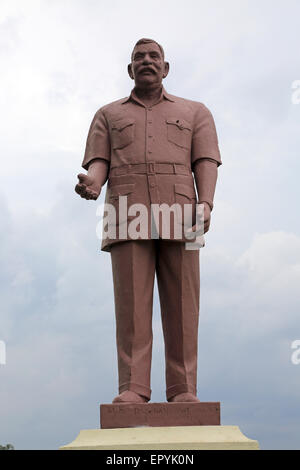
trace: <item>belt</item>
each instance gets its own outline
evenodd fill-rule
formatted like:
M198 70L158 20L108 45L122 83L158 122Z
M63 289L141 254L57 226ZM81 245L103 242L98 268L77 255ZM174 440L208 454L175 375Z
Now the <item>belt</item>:
M131 174L135 173L140 174L172 174L191 175L191 168L183 164L171 163L166 163L148 162L146 163L134 163L111 168L110 171L109 176L117 176Z

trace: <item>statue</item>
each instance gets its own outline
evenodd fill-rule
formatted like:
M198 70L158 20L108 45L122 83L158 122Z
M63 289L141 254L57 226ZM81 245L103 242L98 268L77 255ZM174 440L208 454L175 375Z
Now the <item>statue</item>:
M165 61L163 48L155 41L150 39L141 39L134 46L128 72L135 85L130 96L101 107L95 115L90 127L82 166L88 173L78 175L79 181L74 190L83 198L95 201L99 196L102 187L107 181L106 202L118 210L121 204L121 198L126 198L129 207L135 204L143 205L149 212L149 222L153 220L152 206L164 204L170 207L175 203L179 210L188 204L192 210L192 224L195 223L196 209L200 203L204 209L204 234L209 229L218 169L221 161L213 116L204 104L170 95L162 85L162 81L169 73L169 63ZM129 234L121 235L120 230L134 219L132 212L128 211L125 216L117 216L113 224L120 233L114 237L110 235L102 240L101 250L110 252L113 275L118 357L119 395L114 398L113 403L146 403L151 399L150 377L152 346L152 311L154 279L156 274L158 283L165 348L166 378L166 397L168 402L199 402L197 395L197 353L200 285L199 264L199 249L186 249L187 237L183 234L181 238L175 237L174 226L167 237L155 219L156 234L148 228L138 238ZM197 189L197 198L194 183Z

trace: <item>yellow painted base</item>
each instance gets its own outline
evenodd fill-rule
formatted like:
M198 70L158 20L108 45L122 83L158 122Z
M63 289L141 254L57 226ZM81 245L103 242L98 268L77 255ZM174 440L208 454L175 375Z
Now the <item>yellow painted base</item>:
M107 429L82 430L74 441L67 445L60 447L60 450L163 450L259 450L259 445L257 441L250 439L243 435L238 426L187 426L181 427L178 426L174 427L149 427L129 428Z

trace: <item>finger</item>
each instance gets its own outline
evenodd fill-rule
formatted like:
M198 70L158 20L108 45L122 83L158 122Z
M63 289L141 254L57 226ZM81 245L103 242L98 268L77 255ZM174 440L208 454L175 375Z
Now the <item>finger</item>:
M205 233L209 230L210 224L208 223L206 224L204 224L204 233Z
M77 184L75 187L75 191L79 194L81 194L85 192L86 190L86 185L84 184Z
M82 188L81 188L77 186L75 188L76 193L80 195L82 194Z
M86 190L85 197L88 201L89 200L91 199L91 196L89 192L87 191Z
M86 192L89 199L94 199L94 198L96 195L97 194L93 191L88 189L87 190Z
M93 195L97 198L100 196L101 192L101 188L99 189L95 189L89 188L89 189Z
M95 192L92 190L90 190L87 188L86 192L90 199L94 199L95 196L97 196Z
M96 200L98 198L98 194L94 192L92 192L91 197L91 199Z
M82 191L80 194L81 197L85 199L88 199L88 195L86 191Z
M78 179L79 179L79 183L84 183L85 179L86 181L87 175L81 173L77 175Z

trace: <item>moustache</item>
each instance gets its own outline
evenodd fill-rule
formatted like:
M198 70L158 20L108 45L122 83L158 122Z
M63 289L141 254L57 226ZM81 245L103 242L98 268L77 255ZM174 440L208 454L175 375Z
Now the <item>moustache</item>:
M149 67L145 67L139 71L139 73L148 72L152 73L153 74L157 73L153 69Z

